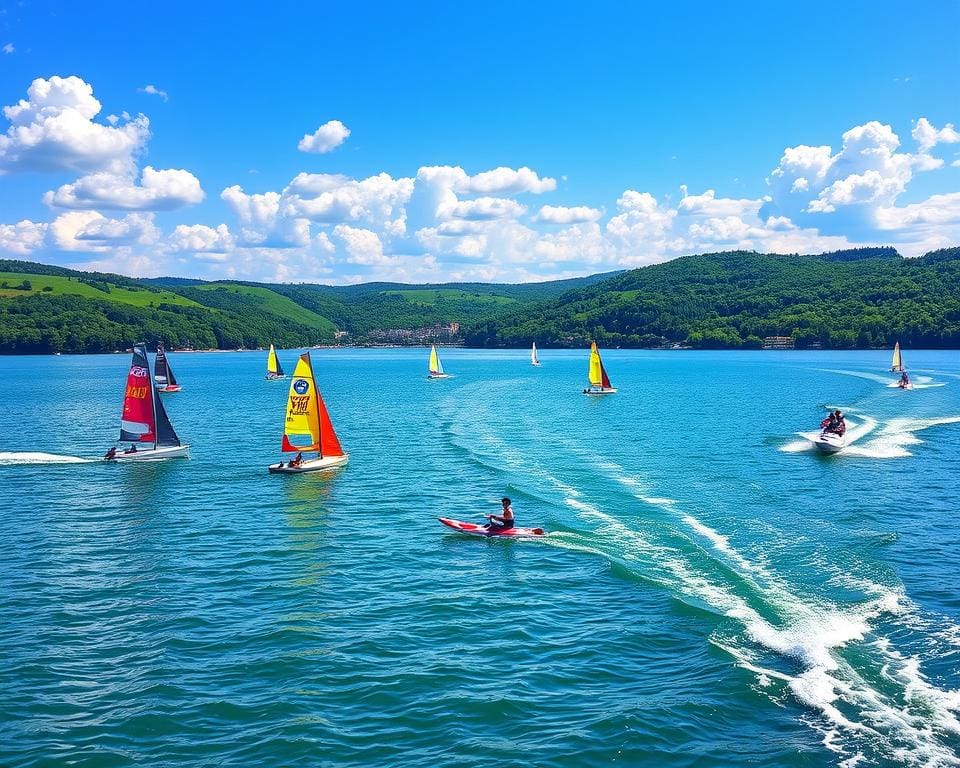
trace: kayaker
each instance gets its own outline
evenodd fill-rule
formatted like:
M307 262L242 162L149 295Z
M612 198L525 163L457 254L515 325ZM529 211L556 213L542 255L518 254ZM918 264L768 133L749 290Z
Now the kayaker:
M511 500L507 497L503 497L501 501L502 505L502 510L500 515L493 515L491 514L485 515L490 521L489 527L505 529L515 527L515 520L511 505Z

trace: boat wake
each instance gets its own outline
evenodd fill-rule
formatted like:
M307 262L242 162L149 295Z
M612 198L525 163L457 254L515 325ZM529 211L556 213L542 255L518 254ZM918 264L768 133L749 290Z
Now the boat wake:
M530 495L574 514L581 524L546 536L542 544L599 556L622 567L633 576L663 589L676 598L722 618L708 641L729 654L736 664L756 676L756 690L780 707L790 698L808 711L798 718L821 735L824 746L846 765L885 763L931 766L960 765L952 746L960 734L960 692L936 687L921 672L921 659L898 649L899 629L886 637L881 628L892 623L900 627L918 612L901 587L872 584L847 585L861 597L840 602L796 590L767 560L757 562L736 549L729 536L712 527L685 504L657 491L646 479L574 441L560 437L551 470L483 426L484 414L476 414L478 421L447 422L455 444L474 455L481 467L506 473L512 486L527 490L530 478L537 478ZM866 417L851 427L856 440L872 440L875 431L887 435L911 432L957 419L878 423ZM587 465L605 500L601 503L562 477ZM616 504L616 513L602 507Z
M863 371L840 369L817 369L824 372L837 374L870 380L882 384L886 387L895 389L899 388L899 376L893 373L882 375ZM913 390L935 388L946 386L946 382L938 382L930 376L923 375L919 376L910 376Z
M913 455L908 448L925 442L915 434L935 426L960 423L960 415L934 418L916 418L900 417L891 419L881 424L868 417L863 417L864 423L854 426L848 421L847 439L848 443L846 448L830 458L836 459L845 456L850 457L884 459L905 458ZM803 439L790 441L779 448L781 452L793 453L817 451L811 441L819 435L819 431L795 433Z
M87 458L38 452L0 452L0 466L13 465L52 464L80 464L97 462L101 459Z
M915 376L911 378L911 389L916 390L935 388L946 386L946 382L939 382L935 381L929 376ZM899 379L889 381L886 386L893 389L899 389Z

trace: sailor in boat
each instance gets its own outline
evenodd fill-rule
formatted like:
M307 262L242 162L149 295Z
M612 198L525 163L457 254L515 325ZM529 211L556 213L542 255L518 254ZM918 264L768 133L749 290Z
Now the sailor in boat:
M828 433L835 434L839 436L843 436L845 432L846 426L842 412L839 409L831 413L820 424L823 433Z
M103 456L104 460L112 460L116 457L117 450L115 446L112 446Z
M907 373L905 370L901 372L901 377L899 382L898 387L902 389L906 389L910 385L910 381Z
M137 453L137 448L135 444L132 444L128 449L123 452L126 454L130 454Z
M502 505L502 510L500 515L493 515L491 514L485 515L490 521L488 528L496 530L503 530L515 527L515 520L511 505L511 500L507 497L503 497L501 501Z
M298 453L288 464L289 467L293 468L301 466L303 462L302 452L298 452Z

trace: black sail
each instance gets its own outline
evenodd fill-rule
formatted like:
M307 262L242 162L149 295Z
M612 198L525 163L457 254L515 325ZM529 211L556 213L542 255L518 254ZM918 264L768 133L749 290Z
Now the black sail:
M155 363L155 381L161 384L174 383L171 379L172 375L162 343L158 342L157 347Z

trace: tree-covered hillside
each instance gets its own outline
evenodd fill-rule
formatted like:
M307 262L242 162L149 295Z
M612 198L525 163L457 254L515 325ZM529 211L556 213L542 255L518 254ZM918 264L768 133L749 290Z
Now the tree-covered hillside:
M798 347L820 345L830 348L866 347L892 344L896 339L911 346L960 347L960 248L934 252L917 259L904 259L891 249L862 249L811 256L758 254L751 252L731 252L691 256L629 272L466 329L466 344L478 346L518 346L534 341L542 345L583 345L593 338L606 345L655 346L667 343L685 343L695 347L759 347L764 336L793 336Z

